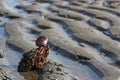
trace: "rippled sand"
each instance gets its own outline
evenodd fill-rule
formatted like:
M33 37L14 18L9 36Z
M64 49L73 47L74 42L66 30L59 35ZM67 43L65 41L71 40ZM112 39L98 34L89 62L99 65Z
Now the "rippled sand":
M46 64L44 68L44 74L41 76L39 76L39 80L43 79L44 80L100 80L119 80L120 74L120 18L120 0L35 0L0 0L0 37L5 46L5 60L2 60L3 64L11 67L12 70L17 71L18 63L22 57L23 53L35 47L34 41L38 36L43 35L47 36L49 40L50 54L48 58L48 62ZM38 78L38 75L34 72L29 72L27 73L21 73L21 75L25 77L26 80L34 80ZM32 77L28 76L32 74Z

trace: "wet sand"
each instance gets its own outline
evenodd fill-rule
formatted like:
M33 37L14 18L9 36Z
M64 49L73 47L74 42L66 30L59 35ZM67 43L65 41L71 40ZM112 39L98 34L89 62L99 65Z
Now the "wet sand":
M9 0L1 0L0 3L0 40L2 44L3 48L2 48L5 52L5 57L0 59L1 61L0 65L5 65L9 67L13 71L17 72L17 67L19 62L22 57L23 53L35 47L34 42L38 36L43 35L47 36L49 40L50 52L47 62L43 70L44 74L41 76L34 72L30 72L20 73L26 80L35 80L39 78L39 80L119 80L120 78L120 27L120 10L120 0L69 0L71 1L65 0ZM32 74L32 77L28 76Z

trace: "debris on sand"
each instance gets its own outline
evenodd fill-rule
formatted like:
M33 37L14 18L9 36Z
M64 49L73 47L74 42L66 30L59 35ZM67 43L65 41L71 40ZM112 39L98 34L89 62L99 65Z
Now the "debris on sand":
M39 48L33 49L24 54L22 60L21 58L21 62L20 62L18 67L18 71L21 72L29 71L37 69L42 69L46 61L47 57L49 53L49 48L47 43L48 39L44 36L39 37L36 41L36 46L40 47Z

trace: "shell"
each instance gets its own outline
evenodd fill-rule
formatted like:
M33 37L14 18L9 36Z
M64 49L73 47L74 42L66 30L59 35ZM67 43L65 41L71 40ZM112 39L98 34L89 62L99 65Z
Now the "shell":
M47 37L43 36L39 37L36 41L36 46L42 46L40 45L46 46L48 42L48 41Z

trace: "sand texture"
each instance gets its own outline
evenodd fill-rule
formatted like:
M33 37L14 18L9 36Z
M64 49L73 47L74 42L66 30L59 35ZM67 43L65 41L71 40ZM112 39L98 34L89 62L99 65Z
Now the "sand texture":
M4 76L8 76L8 80L19 80L15 78L16 74L20 80L77 80L120 80L120 0L0 0L0 57L0 80L4 80ZM43 70L44 74L40 75L34 71L22 73L17 73L17 67L19 62L22 57L23 53L31 49L36 47L34 43L37 37L43 35L48 37L50 49L50 54ZM11 75L7 74L10 69ZM12 75L15 77L9 77ZM8 70L3 70L6 69Z

